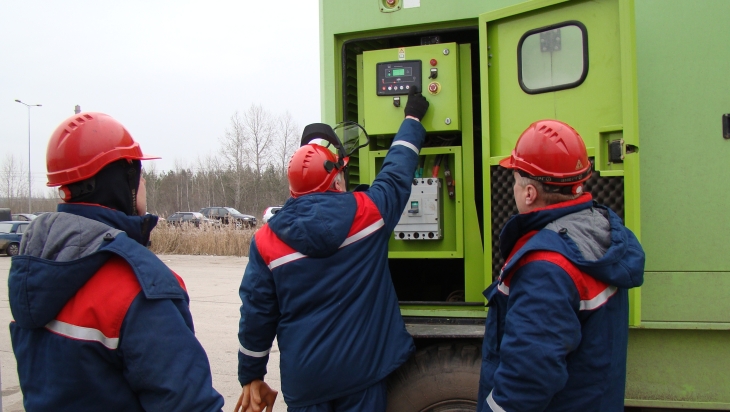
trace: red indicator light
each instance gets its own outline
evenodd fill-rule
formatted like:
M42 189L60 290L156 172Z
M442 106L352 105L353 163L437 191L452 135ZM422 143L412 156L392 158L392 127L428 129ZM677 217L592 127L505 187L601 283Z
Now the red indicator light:
M437 64L437 60L435 59L431 59L430 62L431 66L436 66Z

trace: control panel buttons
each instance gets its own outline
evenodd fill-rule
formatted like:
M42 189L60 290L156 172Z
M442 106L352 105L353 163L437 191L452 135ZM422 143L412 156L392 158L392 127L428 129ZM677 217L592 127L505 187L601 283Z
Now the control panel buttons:
M439 93L441 89L441 87L439 83L437 82L432 82L428 85L428 89L429 93L434 94L434 95Z

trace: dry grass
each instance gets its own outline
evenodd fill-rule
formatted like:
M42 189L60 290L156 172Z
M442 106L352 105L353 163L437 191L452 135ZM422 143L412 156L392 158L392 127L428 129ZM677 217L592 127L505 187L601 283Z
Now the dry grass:
M157 254L207 255L228 256L248 256L249 248L254 234L257 228L249 229L236 229L232 226L197 228L191 225L185 225L181 227L171 226L161 222L153 231L151 235L151 250Z

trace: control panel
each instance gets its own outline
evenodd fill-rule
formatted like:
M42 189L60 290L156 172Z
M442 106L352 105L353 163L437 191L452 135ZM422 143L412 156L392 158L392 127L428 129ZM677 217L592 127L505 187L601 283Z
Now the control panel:
M441 201L440 197L441 189L441 180L436 178L414 178L412 184L411 195L398 223L394 230L394 235L396 240L438 240L442 238L441 215Z
M416 86L419 90L423 90L422 83L422 72L420 59L410 61L398 61L379 63L377 65L377 85L376 90L378 95L384 96L407 95L412 86Z
M358 90L363 106L361 122L371 135L387 135L397 133L404 116L403 110L407 102L407 95L411 88L417 87L431 104L429 110L421 121L427 132L452 132L461 130L460 113L460 78L459 74L460 60L459 46L455 43L443 43L363 52L362 85Z

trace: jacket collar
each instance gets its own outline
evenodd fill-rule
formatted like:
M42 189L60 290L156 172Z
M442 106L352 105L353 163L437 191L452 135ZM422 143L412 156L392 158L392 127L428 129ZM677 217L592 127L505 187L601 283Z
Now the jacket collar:
M84 217L98 221L119 230L126 232L127 236L141 244L147 246L151 232L158 222L158 217L154 215L148 214L144 216L129 216L119 211L96 204L76 203L63 203L58 205L57 211L68 213Z
M501 256L506 259L520 238L530 232L540 230L549 223L561 217L575 212L593 207L594 202L590 193L585 193L577 198L572 200L555 204L512 216L507 222L501 232L499 245Z

